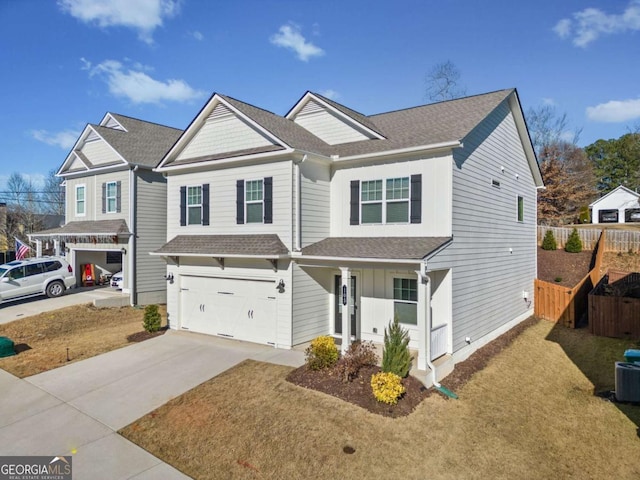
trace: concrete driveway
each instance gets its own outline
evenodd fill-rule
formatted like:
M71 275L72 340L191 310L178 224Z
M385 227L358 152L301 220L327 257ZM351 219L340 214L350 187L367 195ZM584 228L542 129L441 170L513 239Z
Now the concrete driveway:
M67 290L62 296L55 298L49 298L43 295L31 297L0 304L0 324L48 311L54 310L77 304L92 303L96 300L101 302L114 300L121 304L128 304L129 294L123 294L120 290L106 286L107 287L83 287Z
M142 449L118 435L116 431L170 400L246 359L251 359L293 366L300 366L304 360L304 352L293 350L278 350L270 347L184 332L169 331L165 335L22 380L0 370L0 455L68 455L75 451L73 461L74 478L111 479L175 479L187 477Z

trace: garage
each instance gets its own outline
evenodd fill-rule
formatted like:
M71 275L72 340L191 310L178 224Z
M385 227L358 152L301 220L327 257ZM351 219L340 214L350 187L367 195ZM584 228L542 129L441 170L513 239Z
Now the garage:
M218 277L180 276L181 328L196 332L222 336L257 343L275 345L276 339L277 291L273 280L259 280Z

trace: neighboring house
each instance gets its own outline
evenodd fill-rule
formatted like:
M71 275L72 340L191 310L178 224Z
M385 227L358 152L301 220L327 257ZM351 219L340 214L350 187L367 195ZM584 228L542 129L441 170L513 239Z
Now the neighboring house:
M308 91L284 117L219 94L213 95L155 170L167 176L167 244L153 253L167 260L169 327L289 348L328 333L340 339L344 351L353 338L382 342L385 328L396 315L411 334L411 347L418 350L418 367L424 369L436 358L449 369L476 349L532 314L533 281L536 276L536 191L542 180L516 91L512 89L370 116L365 116L320 95Z
M592 224L613 223L635 223L640 222L640 194L637 193L624 186L619 186L589 205L591 212Z
M44 244L51 243L58 254L63 243L68 258L76 273L78 285L82 285L83 265L94 264L96 280L122 270L124 277L123 291L130 294L130 304L146 304L166 301L165 263L160 259L150 256L149 252L159 248L166 240L166 181L161 174L152 170L183 132L179 130L108 112L98 125L88 123L56 175L64 179L66 191L66 223L61 227L30 234L30 239L36 241L40 253Z

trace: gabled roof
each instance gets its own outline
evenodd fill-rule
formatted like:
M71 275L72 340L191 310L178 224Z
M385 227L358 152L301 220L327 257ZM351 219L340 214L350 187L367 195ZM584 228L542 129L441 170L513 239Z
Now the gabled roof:
M148 167L155 167L167 151L175 142L182 132L181 130L113 113L108 112L100 124L87 124L73 148L58 171L58 175L64 175L66 166L71 164L74 158L78 157L86 164L89 171L94 167L80 150L88 137L95 135L106 142L117 154L121 161L111 163L137 165ZM103 126L111 119L115 120L122 128ZM94 168L101 168L112 164L103 164Z
M274 258L282 257L288 255L288 250L276 234L252 234L247 235L179 235L151 254L165 256L199 256L222 257L241 257Z
M640 194L622 185L620 185L603 196L593 202L589 205L589 207L593 207L594 205L598 203L615 193L615 192L622 191L637 198L640 202Z

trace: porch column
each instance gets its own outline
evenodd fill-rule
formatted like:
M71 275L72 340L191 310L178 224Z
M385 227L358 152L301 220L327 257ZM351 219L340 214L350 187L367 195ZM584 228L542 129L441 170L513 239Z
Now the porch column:
M351 333L350 329L351 323L351 311L353 307L353 302L351 298L351 273L349 267L340 267L342 278L342 284L340 293L340 300L342 307L342 334L341 351L343 354L347 352L351 343Z
M429 294L430 290L427 283L427 278L423 277L420 271L415 271L418 278L417 285L417 324L419 332L419 344L417 366L419 370L428 370L428 365L427 358L430 342L430 329L428 323L428 310L430 307L430 301Z
M54 255L56 256L60 256L60 240L58 239L54 239L53 241L54 251Z
M36 244L36 257L38 258L42 257L42 241L38 239L35 240Z

